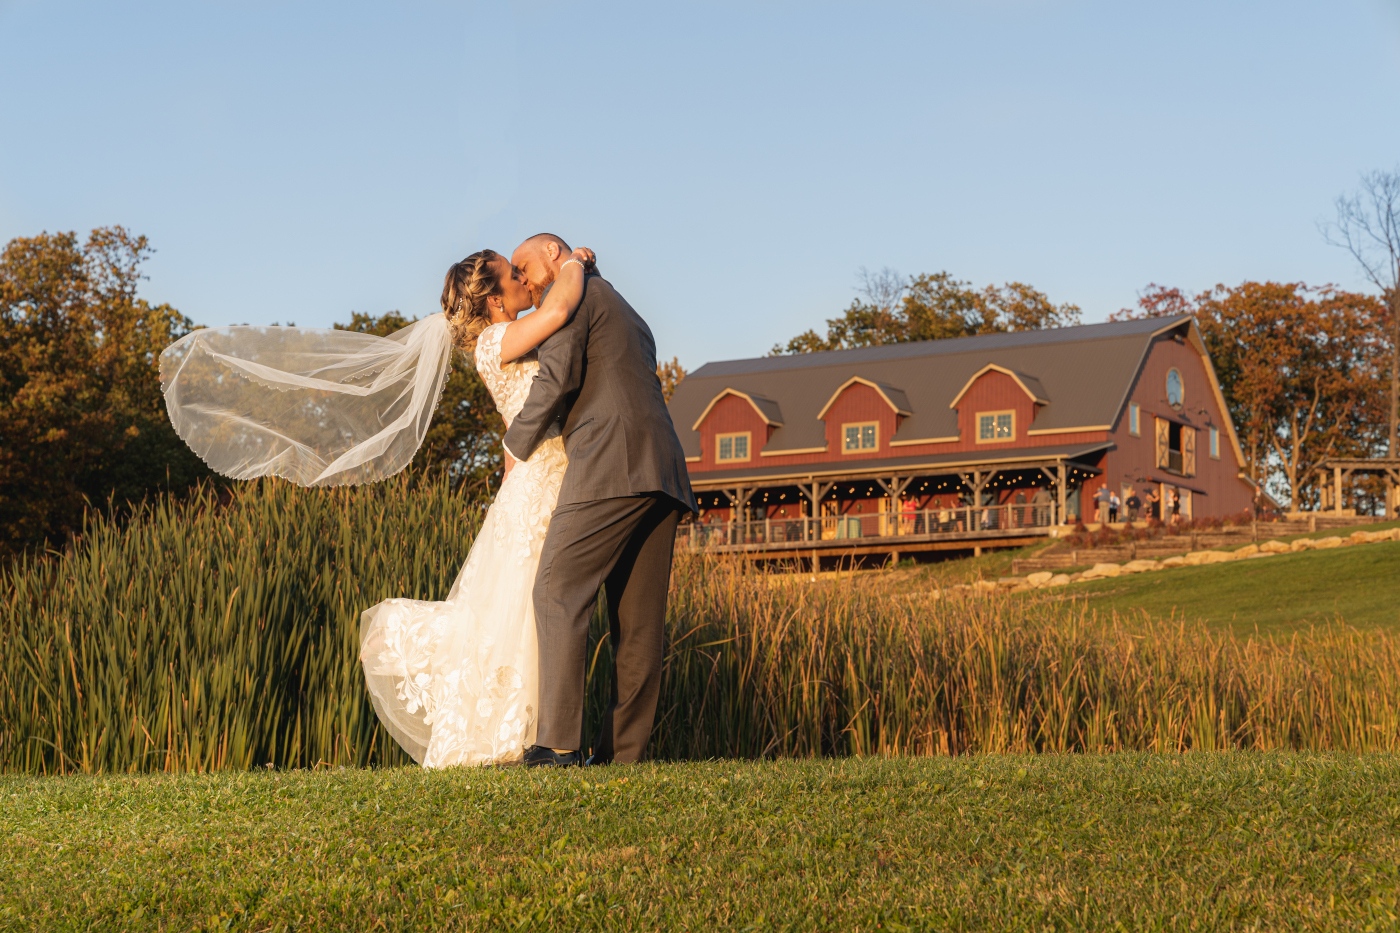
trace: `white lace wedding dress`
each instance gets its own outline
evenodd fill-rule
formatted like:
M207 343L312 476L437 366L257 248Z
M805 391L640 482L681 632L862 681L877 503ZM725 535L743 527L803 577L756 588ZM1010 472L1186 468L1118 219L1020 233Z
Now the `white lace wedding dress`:
M500 489L446 601L440 602L390 598L363 613L361 623L361 658L371 699L381 722L405 750L424 767L518 762L535 737L538 689L537 646L532 591L541 549L567 464L561 437L545 441L528 461L516 465ZM502 366L500 348L507 323L488 326L480 336L475 355L477 368L508 426L522 408L539 365L532 354Z

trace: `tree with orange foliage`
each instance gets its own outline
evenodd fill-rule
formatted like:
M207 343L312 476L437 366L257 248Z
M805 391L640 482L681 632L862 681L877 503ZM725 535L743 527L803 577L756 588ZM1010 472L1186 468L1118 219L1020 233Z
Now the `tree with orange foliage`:
M1194 296L1153 284L1140 299L1138 308L1113 315L1119 319L1186 313L1195 315L1242 443L1248 473L1259 489L1274 484L1295 510L1312 500L1321 462L1333 456L1364 456L1379 443L1377 414L1384 401L1378 376L1386 364L1387 345L1376 337L1386 308L1372 296L1326 288L1311 288L1299 283L1247 282L1233 288L1221 286Z
M657 376L661 383L664 397L668 403L676 389L688 373L680 363L678 357L674 357L668 362L657 362Z
M136 296L140 265L152 252L146 239L117 227L94 230L84 244L71 232L11 240L0 256L0 475L0 557L46 542L56 543L81 527L85 507L141 500L148 491L161 487L183 488L210 473L177 437L165 413L158 375L159 352L191 328L191 322L168 305L152 305Z

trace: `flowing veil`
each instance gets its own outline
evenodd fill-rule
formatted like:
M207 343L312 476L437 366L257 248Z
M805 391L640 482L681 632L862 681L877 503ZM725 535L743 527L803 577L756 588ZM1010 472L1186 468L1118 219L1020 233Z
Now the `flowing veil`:
M160 359L160 376L169 416L178 435L216 472L238 480L273 475L307 487L368 483L384 479L406 468L425 436L448 373L453 343L445 314L436 313L385 337L351 331L275 326L230 326L195 330L164 350Z

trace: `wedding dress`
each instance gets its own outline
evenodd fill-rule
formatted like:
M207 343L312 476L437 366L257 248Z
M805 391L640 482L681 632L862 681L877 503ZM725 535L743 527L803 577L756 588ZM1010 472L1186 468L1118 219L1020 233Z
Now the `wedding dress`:
M544 442L529 460L517 464L503 483L445 602L391 598L362 613L361 658L371 699L381 722L405 750L424 767L518 762L535 737L538 689L537 648L532 592L541 550L567 465L562 437ZM532 353L504 365L499 358L507 323L497 323L481 332L475 354L477 369L508 426L523 407L539 365Z

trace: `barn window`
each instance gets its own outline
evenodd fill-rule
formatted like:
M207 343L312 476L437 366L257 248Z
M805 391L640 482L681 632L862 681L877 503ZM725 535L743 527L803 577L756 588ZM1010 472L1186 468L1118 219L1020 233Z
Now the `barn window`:
M1129 411L1129 433L1133 436L1141 436L1141 413L1139 404L1135 402L1130 402Z
M1180 409L1184 403L1184 387L1181 374L1177 369L1173 368L1167 372L1166 382L1167 402L1173 409Z
M1220 459L1220 435L1218 427L1212 426L1209 430L1209 449L1210 457L1214 459Z
M878 449L878 422L866 422L864 423L849 423L843 425L843 452L848 453Z
M750 457L750 432L740 432L734 433L720 434L716 436L718 462L733 462L748 461Z
M1184 476L1194 476L1196 472L1196 433L1194 429L1166 419L1157 418L1156 427L1157 466L1171 473Z
M1014 411L979 413L977 417L978 430L977 437L977 443L998 442L1012 440L1014 436Z

